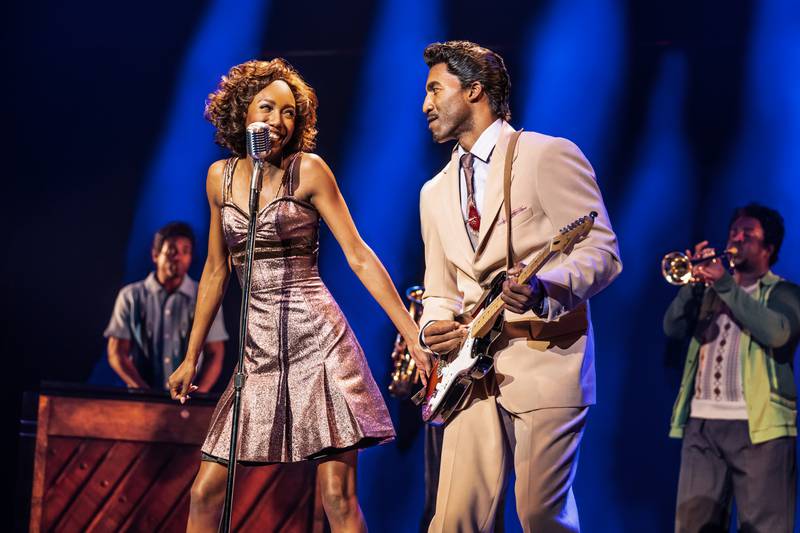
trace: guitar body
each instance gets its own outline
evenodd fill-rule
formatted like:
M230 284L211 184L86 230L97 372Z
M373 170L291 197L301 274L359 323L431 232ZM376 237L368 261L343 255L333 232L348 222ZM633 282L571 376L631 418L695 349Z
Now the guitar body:
M458 349L448 356L441 356L435 361L427 386L415 396L422 397L423 392L422 416L424 421L436 425L444 424L459 407L468 393L474 381L483 378L493 366L494 360L490 347L502 331L504 306L500 296L507 273L501 272L492 281L488 290L470 315L468 334ZM592 227L597 213L593 212L579 218L560 230L550 241L516 277L516 282L522 284L527 283L551 257L559 253L569 254L576 243L585 238Z
M423 420L434 425L440 425L446 422L463 401L475 380L483 378L493 366L494 360L490 350L493 343L502 330L503 318L501 314L488 333L482 336L472 336L468 334L457 350L446 356L439 357L434 363L427 387L425 401L422 408ZM492 281L483 302L490 302L499 296L502 291L502 285L506 278L505 272L500 272ZM486 307L480 306L474 310L475 316Z

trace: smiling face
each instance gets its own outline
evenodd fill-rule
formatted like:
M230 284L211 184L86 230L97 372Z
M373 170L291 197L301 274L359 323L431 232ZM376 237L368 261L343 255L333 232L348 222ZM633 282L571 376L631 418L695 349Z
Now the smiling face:
M471 129L472 119L472 113L468 101L468 89L463 89L457 76L449 72L445 63L438 63L430 68L426 86L426 96L423 103L423 111L426 115L429 128L435 142L440 143L453 139L458 139L461 134Z
M291 141L294 133L297 113L295 98L288 84L282 80L276 80L257 93L249 104L245 121L245 127L254 122L265 122L269 127L269 135L271 143L268 159L273 159L280 156L285 148Z

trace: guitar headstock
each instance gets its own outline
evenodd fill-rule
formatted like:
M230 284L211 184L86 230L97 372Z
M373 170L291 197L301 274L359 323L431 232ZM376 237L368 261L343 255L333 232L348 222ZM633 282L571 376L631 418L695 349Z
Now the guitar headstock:
M589 215L578 218L559 231L559 234L552 239L550 245L550 250L555 252L568 250L587 235L593 226L597 213L593 210Z

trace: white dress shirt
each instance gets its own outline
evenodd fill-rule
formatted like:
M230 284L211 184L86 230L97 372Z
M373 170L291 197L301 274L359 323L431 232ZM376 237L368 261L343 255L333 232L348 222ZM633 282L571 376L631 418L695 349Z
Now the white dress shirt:
M475 205L480 215L483 213L485 191L489 170L489 163L502 128L502 120L498 119L486 128L469 151L473 154L474 183L473 190ZM467 227L468 214L466 180L464 169L459 167L460 183L460 197L461 209L466 231L469 236L473 249L477 248L477 236ZM459 144L457 148L459 159L468 152Z

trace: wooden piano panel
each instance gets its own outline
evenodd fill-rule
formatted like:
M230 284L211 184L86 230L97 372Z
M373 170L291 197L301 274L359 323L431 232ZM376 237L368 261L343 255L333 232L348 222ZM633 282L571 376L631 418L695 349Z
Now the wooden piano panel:
M212 404L187 406L145 399L101 399L41 394L40 398L30 528L34 532L185 531L188 514L190 488L199 466L200 448L213 408ZM322 532L325 528L317 492L314 464L299 463L261 467L238 467L234 501L233 529L245 532L254 531Z

